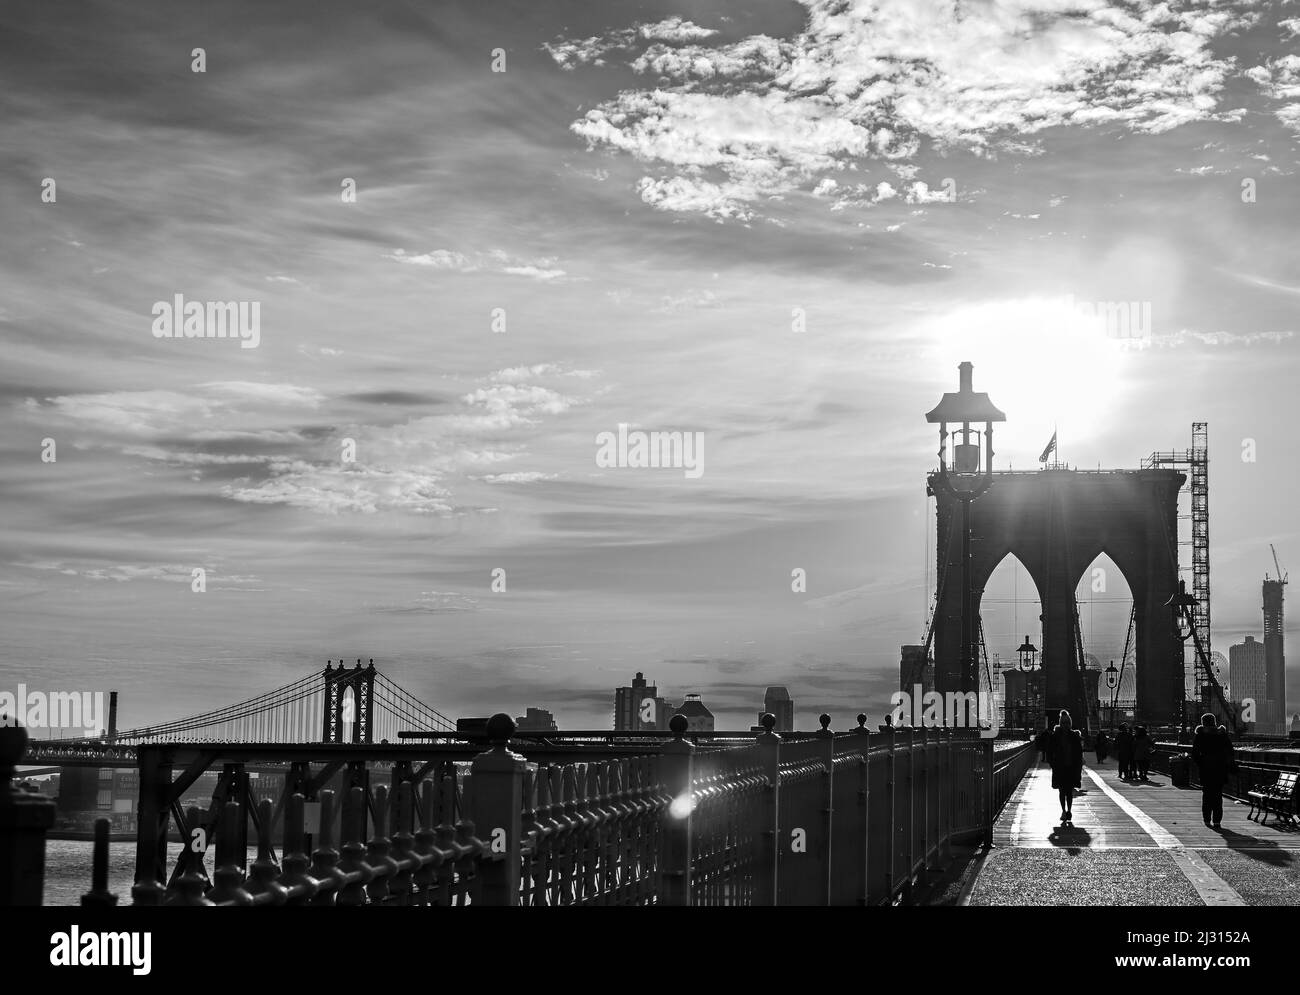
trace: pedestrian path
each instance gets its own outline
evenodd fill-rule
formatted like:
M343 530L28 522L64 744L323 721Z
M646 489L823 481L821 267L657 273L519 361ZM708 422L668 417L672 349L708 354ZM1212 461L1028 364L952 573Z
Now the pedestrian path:
M1202 823L1199 790L1174 788L1166 775L1153 773L1147 782L1121 782L1113 759L1085 766L1082 791L1073 802L1073 825L1062 826L1057 792L1051 787L1051 771L1044 763L1029 771L1003 811L994 829L994 845L964 901L973 905L1300 905L1300 830L1247 820L1248 805L1225 798L1222 828L1217 832Z

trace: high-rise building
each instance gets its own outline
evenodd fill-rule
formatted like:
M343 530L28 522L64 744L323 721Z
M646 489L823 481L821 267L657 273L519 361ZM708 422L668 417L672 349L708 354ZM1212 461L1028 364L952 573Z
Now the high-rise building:
M689 693L680 707L673 713L682 715L687 719L688 725L687 732L715 732L715 722L713 714L703 703L701 697L698 693Z
M1239 703L1254 702L1254 731L1266 733L1268 720L1265 710L1267 698L1266 655L1265 644L1256 641L1253 635L1247 635L1243 643L1231 646L1229 650L1229 692L1231 700Z
M543 708L527 707L525 715L516 718L516 728L518 732L548 732L559 731L554 716L549 710Z
M913 696L915 686L920 684L922 694L935 690L935 665L933 659L927 658L925 645L903 645L901 649L899 689Z
M666 730L673 711L664 698L659 695L657 686L648 684L642 672L637 672L631 685L615 689L614 729L618 731L627 730Z
M1286 702L1285 679L1283 591L1285 579L1264 579L1263 584L1263 605L1267 711L1259 731L1275 735L1286 735Z
M794 704L785 686L770 686L765 691L763 708L759 715L760 725L763 714L770 712L776 719L773 731L778 733L793 731L794 727Z

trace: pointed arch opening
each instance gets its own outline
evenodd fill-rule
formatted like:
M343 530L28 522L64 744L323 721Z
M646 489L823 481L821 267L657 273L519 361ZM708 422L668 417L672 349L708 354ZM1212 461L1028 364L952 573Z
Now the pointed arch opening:
M1138 679L1136 618L1132 591L1125 573L1106 552L1102 551L1082 571L1075 589L1079 634L1088 684L1088 700L1096 706L1094 727L1111 728L1133 720L1137 702ZM1119 673L1109 675L1117 684L1112 688L1107 672L1112 665Z
M1040 656L1027 668L1018 651L1026 639L1041 652L1043 607L1040 592L1031 572L1014 552L1007 552L990 573L979 598L979 618L980 688L989 691L1003 728L1037 730L1046 702L1046 687Z

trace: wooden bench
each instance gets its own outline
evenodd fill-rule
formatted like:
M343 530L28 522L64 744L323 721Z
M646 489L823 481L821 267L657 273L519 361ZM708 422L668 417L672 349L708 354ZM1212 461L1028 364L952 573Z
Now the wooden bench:
M1298 774L1294 772L1284 772L1279 774L1275 783L1255 790L1248 791L1251 808L1247 819L1252 819L1258 811L1260 825L1265 824L1269 813L1290 822L1296 822Z

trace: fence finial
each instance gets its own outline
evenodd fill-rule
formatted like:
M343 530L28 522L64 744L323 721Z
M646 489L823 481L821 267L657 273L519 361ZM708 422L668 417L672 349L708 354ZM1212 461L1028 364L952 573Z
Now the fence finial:
M487 720L486 727L486 733L489 741L494 749L505 751L510 739L514 734L517 727L513 718L505 713L496 713Z
M823 730L828 730L831 720L830 714L822 713L819 717L819 722Z
M689 728L689 722L685 716L680 714L674 714L669 721L669 729L673 733L675 740L682 741Z
M865 728L868 717L865 713L859 713L856 717L858 724L860 730L865 730Z

